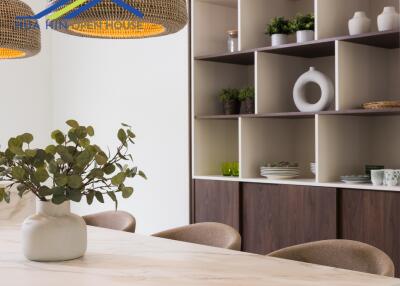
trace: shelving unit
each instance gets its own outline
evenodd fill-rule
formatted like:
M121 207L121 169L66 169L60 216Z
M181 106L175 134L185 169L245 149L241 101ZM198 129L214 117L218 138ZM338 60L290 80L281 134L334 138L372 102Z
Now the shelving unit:
M374 187L370 185L347 185L339 182L339 176L364 172L365 164L384 165L388 168L400 168L400 156L397 151L400 141L399 129L400 125L400 109L374 110L360 109L364 102L384 100L400 100L400 31L377 32L376 19L385 6L394 6L399 10L399 0L228 0L193 0L192 54L193 178L198 179L343 188L349 188L400 191L400 187ZM299 76L308 70L312 65L330 77L335 84L335 101L328 110L316 113L300 113L295 106L292 95L293 86ZM277 47L270 47L264 32L265 26L273 16L291 17L298 13L316 13L316 40L301 44L292 43ZM256 114L223 115L222 106L217 97L220 90L224 88L255 86ZM263 162L290 161L300 163L301 177L293 180L270 180L260 177L259 168ZM374 24L371 33L349 37L347 22L357 10L365 10ZM226 31L235 28L239 30L239 53L226 53ZM240 161L240 178L220 176L220 165L228 161ZM315 178L309 169L311 162L317 162L317 174ZM316 98L319 90L310 84L310 98Z

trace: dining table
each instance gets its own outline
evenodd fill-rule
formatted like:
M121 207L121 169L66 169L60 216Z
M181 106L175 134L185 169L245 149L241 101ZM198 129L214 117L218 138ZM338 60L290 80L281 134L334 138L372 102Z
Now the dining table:
M353 286L400 286L400 280L393 278L334 268L286 260L253 254L182 242L142 235L92 227L88 227L88 246L86 254L81 258L69 261L57 262L35 262L27 260L23 255L21 245L21 231L19 225L10 224L0 224L0 285L5 286L132 286L140 285L151 286L167 285L172 286L190 286L195 285L210 286L214 285L225 286L233 286L237 285L250 286L338 286L342 285Z

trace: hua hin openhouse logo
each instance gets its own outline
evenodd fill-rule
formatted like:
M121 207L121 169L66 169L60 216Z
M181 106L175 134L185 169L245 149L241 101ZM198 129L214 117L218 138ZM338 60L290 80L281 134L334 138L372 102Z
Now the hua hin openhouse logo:
M63 28L68 29L68 20L75 18L84 12L90 9L99 3L104 0L76 0L71 3L67 5L71 0L59 0L50 6L39 13L33 16L17 16L16 19L17 19L16 26L17 28L32 29L39 28L38 24L34 24L31 20L38 20L42 18L47 16L46 27L47 28L57 25L57 29ZM110 0L112 2L133 14L134 15L139 18L143 18L144 16L142 12L135 8L127 4L122 0ZM123 27L123 25L116 25L119 27ZM62 8L62 6L66 6Z

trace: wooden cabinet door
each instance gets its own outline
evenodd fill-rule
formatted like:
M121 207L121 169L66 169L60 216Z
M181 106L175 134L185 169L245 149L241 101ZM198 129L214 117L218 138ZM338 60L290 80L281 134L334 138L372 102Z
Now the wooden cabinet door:
M359 241L372 245L382 250L390 256L394 262L398 276L400 272L400 192L385 192L361 190L348 190L344 189L339 192L341 192L341 200L340 215L341 219L339 233L341 238Z
M298 186L259 184L245 183L243 186L242 216L243 215L242 235L244 251L256 253L264 255L276 250L289 246L317 240L329 239L333 239L337 237L336 214L336 189Z
M201 222L217 222L229 225L233 227L239 231L240 227L239 210L239 196L240 192L239 187L239 182L216 181L200 180L195 180L194 187L194 219L196 223Z

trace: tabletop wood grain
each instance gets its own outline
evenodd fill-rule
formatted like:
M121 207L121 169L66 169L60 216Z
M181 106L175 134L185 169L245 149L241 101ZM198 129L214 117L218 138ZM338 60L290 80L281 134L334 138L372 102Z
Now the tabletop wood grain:
M88 227L88 250L85 256L77 260L55 263L40 263L27 261L22 255L20 241L20 227L11 225L0 225L0 285L11 286L111 286L144 285L148 286L171 285L177 286L206 285L233 286L237 285L288 286L336 286L340 285L353 286L361 285L386 286L400 286L400 280L326 267L278 259L203 246L108 230Z

